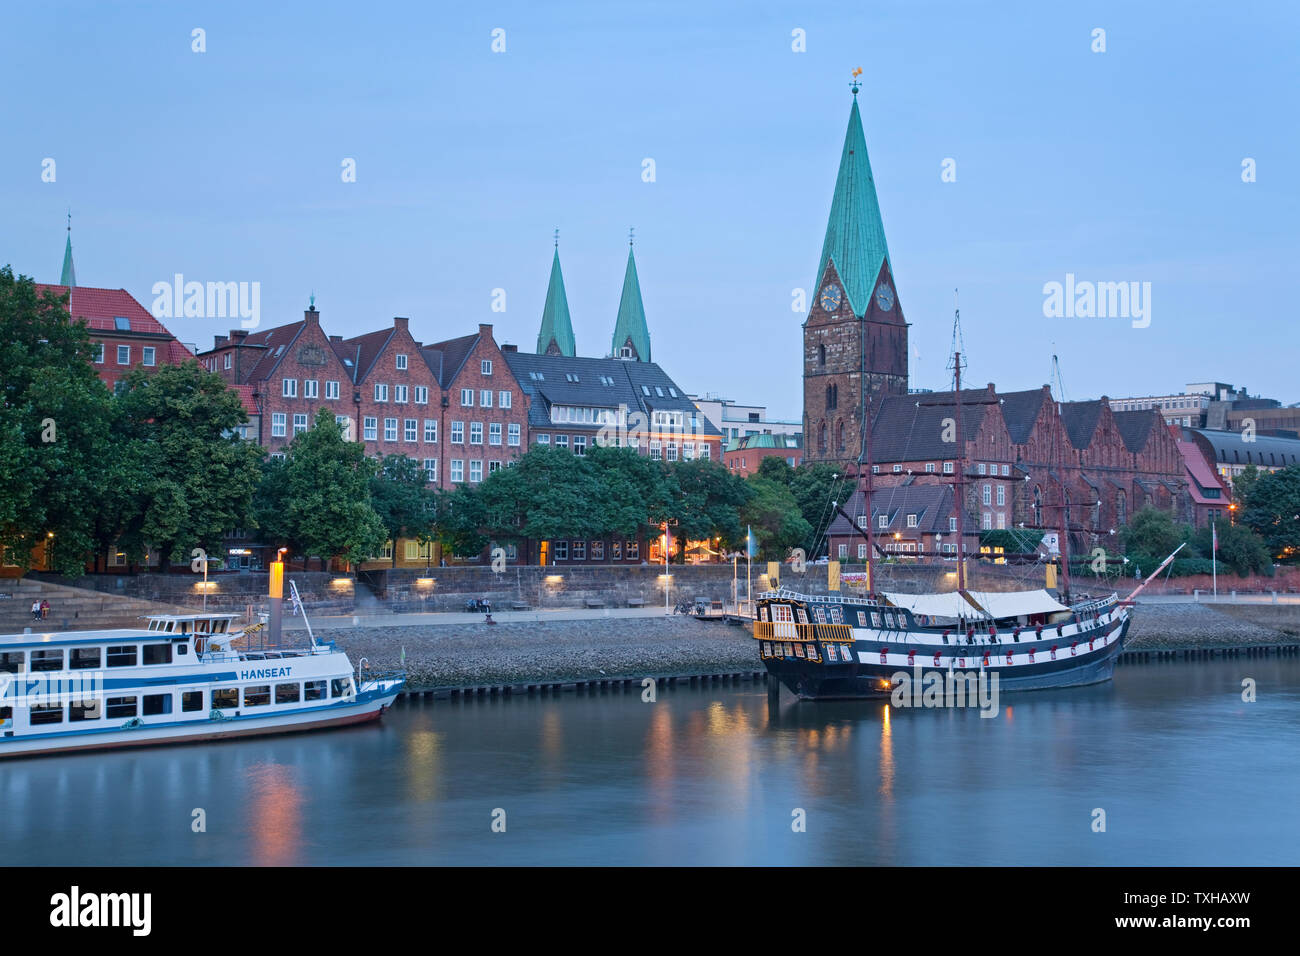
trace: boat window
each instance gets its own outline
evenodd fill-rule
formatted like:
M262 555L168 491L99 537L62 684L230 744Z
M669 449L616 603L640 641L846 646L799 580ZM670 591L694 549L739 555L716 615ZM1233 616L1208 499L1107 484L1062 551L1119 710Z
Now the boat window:
M171 714L173 706L172 693L167 693L159 694L145 695L143 699L143 715L148 716Z
M797 607L796 611L798 623L802 624L806 624L808 623L806 610L802 607Z
M21 651L0 653L0 672L17 673L23 672L25 652Z
M63 723L64 714L61 705L33 705L29 711L29 723L33 726L37 725Z
M826 647L826 651L828 660L834 662L838 660L837 649L836 645L828 644Z
M166 622L166 626L165 631L169 632L173 631L175 624L176 623L172 621Z
M69 722L76 722L98 720L103 716L102 705L102 700L97 699L89 701L75 701L70 704L68 714Z
M12 707L7 706L3 707L0 707L0 728L7 728L12 720Z
M795 656L802 658L805 656L804 645L801 643L795 643L794 648Z
M125 645L121 646L107 646L107 667L116 667L135 666L137 662L137 647L133 645Z
M285 683L283 684L277 684L275 688L275 704L287 704L300 702L300 685L296 683Z
M99 668L101 664L101 647L71 649L69 669L78 669Z
M126 696L124 697L111 697L106 699L106 716L110 719L132 718L138 716L138 698L134 696Z
M243 693L243 699L244 707L253 707L270 705L270 685L256 685L245 687Z
M304 684L304 700L308 701L325 699L326 695L326 683L323 679L322 680L306 681Z
M867 612L863 611L857 611L857 618L859 626L863 627L867 627L869 623L868 621Z
M844 624L842 609L840 606L836 605L828 609L831 624Z
M764 641L761 644L761 652L763 657L770 657L772 654L772 648L770 642Z
M147 644L143 646L143 657L142 662L145 666L172 663L172 645L168 643L160 643L158 644Z
M189 647L188 643L182 642L177 642L175 646L175 652L177 656L187 656L189 651Z
M58 671L63 669L63 649L32 649L30 666L32 672L39 672Z
M214 621L213 633L223 633L227 632L228 621L224 620Z
M214 689L211 694L212 700L212 705L213 709L234 708L238 706L238 688L224 688Z
M350 678L336 678L331 681L331 696L336 698L348 696L353 692L352 683L352 679Z
M203 708L203 691L199 690L182 692L182 711L187 712L201 711Z
M210 622L206 620L196 621L194 628L195 632L201 632L205 633L209 631Z
M148 630L153 631L157 630L160 622L156 620L151 620L148 626Z

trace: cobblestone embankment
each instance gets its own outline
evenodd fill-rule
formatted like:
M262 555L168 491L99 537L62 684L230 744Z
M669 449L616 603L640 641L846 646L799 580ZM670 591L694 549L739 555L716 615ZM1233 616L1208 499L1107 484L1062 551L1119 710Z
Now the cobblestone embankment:
M531 623L338 628L319 631L319 637L336 640L356 664L363 656L374 670L397 668L404 647L410 689L482 686L750 672L762 669L754 643L746 628L679 617L609 619ZM1139 606L1126 645L1134 650L1179 649L1300 643L1300 624L1289 628L1271 608L1233 607L1230 612L1193 604Z

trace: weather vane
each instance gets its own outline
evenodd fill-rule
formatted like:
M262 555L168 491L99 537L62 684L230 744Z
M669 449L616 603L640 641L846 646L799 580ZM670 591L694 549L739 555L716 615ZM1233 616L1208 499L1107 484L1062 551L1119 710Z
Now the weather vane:
M853 79L851 83L851 90L855 98L859 91L861 83L857 78L863 73L863 69L860 66L851 71Z
M634 227L629 227L629 246L632 246L634 241Z
M559 230L557 227L554 231L554 238L555 248L558 249Z

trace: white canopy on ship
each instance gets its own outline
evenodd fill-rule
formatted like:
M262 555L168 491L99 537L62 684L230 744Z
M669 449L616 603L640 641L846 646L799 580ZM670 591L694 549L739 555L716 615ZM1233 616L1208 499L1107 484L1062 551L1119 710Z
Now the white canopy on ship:
M968 591L965 598L958 592L915 594L884 593L884 597L892 604L922 615L950 618L984 616L995 619L1069 611L1068 607L1060 603L1044 589L1024 591L1004 592Z

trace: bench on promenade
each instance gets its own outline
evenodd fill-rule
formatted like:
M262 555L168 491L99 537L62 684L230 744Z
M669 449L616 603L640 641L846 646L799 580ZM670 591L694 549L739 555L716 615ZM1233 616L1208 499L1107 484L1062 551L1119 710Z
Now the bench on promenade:
M630 597L627 602L627 606L630 608L640 608L645 606L645 599L638 597Z
M588 608L602 608L606 606L606 602L602 599L598 598L586 598L584 601L584 606Z
M513 611L526 611L531 610L531 605L522 601L512 601L509 608Z

